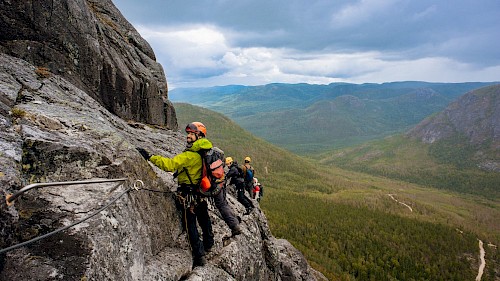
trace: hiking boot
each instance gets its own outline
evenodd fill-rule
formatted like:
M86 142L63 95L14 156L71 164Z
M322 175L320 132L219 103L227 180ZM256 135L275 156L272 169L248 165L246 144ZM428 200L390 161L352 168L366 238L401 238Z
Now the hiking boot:
M211 252L213 248L213 244L209 246L204 246L204 250L206 253L210 253Z
M242 233L241 229L239 225L238 225L232 229L232 236L234 236L238 235Z
M202 257L195 257L193 261L193 268L199 266L204 266L207 262L204 256L200 256Z

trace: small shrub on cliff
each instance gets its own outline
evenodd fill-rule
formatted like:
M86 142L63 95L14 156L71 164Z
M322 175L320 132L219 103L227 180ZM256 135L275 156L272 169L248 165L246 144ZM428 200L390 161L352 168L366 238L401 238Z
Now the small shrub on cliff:
M26 115L26 111L22 110L24 109L17 108L13 107L15 108L12 108L11 112L11 116L14 118L21 118L25 116Z
M49 78L52 74L48 68L44 67L38 67L35 71L35 73L39 76L37 77L44 78Z

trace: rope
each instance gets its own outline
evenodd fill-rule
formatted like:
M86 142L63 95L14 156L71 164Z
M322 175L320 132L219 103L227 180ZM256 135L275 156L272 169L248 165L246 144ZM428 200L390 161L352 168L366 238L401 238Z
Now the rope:
M188 224L187 219L187 212L189 211L185 206L183 212L184 213L184 217L185 229L187 236L188 240L189 244L188 242L191 252L193 251L191 244L191 240L190 240Z
M0 250L0 254L19 248L33 243L40 240L56 234L83 222L95 216L99 213L111 206L114 203L120 198L127 193L134 189L137 190L135 185L133 189L132 187L124 191L118 196L112 200L107 204L103 207L96 211L90 215L67 226L63 227L51 232L32 239ZM120 185L122 185L122 183L117 184L114 188L116 188Z
M139 190L143 190L152 192L161 193L169 193L172 191L168 191L156 190L144 188L140 188Z
M153 189L144 188L145 183L141 180L136 180L136 181L133 188L138 191L140 190L151 191L149 192L164 193L168 193L172 191L153 190ZM138 187L137 185L138 183L141 184L141 187Z

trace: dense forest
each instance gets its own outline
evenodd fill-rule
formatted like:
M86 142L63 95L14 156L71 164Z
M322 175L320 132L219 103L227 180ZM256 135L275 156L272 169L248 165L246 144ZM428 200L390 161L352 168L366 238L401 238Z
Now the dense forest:
M472 234L445 225L429 223L371 210L361 207L357 208L347 205L335 204L324 199L302 194L288 192L273 189L268 192L262 205L269 220L274 235L287 239L306 255L307 259L317 268L327 275L330 280L473 280L477 273L469 261L477 255L477 238Z

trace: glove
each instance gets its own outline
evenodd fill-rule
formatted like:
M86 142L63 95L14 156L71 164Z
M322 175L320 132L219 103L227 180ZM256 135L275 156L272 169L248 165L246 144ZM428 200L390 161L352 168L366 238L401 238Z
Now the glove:
M149 159L151 156L151 154L150 154L144 149L140 147L136 147L136 149L141 155L145 160L149 160Z

